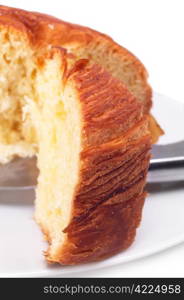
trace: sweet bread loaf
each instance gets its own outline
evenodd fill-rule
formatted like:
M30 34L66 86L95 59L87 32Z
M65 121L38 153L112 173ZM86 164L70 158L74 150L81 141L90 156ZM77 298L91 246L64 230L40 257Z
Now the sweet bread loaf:
M136 231L141 219L142 208L146 194L144 188L150 156L151 136L149 127L151 100L151 90L147 82L147 73L139 60L108 37L90 29L66 23L49 16L7 7L0 6L0 122L0 163L6 163L16 156L25 157L36 155L39 173L35 204L35 218L40 225L50 245L48 250L45 254L48 261L64 264L75 264L102 259L128 247L134 240ZM162 131L158 130L154 138L158 137Z

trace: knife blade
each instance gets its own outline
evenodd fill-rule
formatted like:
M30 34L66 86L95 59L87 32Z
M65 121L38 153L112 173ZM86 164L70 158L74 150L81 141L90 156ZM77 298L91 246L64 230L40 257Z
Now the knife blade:
M153 145L151 153L152 153L152 157L150 162L150 166L147 179L148 183L169 182L184 181L184 141L180 141L172 144L162 145Z

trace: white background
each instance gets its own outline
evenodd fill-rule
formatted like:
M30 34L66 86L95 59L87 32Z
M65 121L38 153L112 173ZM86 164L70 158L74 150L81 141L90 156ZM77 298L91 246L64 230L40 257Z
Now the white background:
M1 4L42 12L56 16L67 21L91 27L112 36L116 41L126 47L137 56L145 65L150 75L150 82L154 90L167 95L173 98L184 102L184 0L82 0L19 0L5 1ZM79 276L98 277L144 277L148 276L157 277L161 276L166 277L184 277L184 244L155 255L126 264L102 270L88 272L87 274L82 274Z

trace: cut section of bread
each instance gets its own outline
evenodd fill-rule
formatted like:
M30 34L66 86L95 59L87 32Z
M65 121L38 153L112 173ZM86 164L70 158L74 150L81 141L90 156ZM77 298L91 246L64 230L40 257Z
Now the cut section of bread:
M0 7L0 67L1 71L0 84L0 162L5 163L11 160L14 156L26 157L36 155L39 173L35 204L35 219L42 229L50 245L46 255L47 261L70 265L98 260L109 256L127 248L134 240L136 231L141 219L142 208L146 194L144 189L150 156L151 138L149 127L148 105L144 97L137 99L122 82L117 76L113 76L115 71L105 68L105 63L95 64L96 58L89 59L87 54L83 59L77 48L82 41L89 35L90 30L59 21L50 17L5 7ZM74 40L79 43L75 50L61 47L68 43L65 38L76 31ZM111 39L99 34L104 39L112 43ZM144 67L137 61L144 75ZM137 59L128 54L128 60ZM68 26L68 30L64 29L56 26ZM96 40L98 40L98 33L92 31L91 35L97 34ZM143 83L150 90L144 77ZM142 85L142 96L146 92Z

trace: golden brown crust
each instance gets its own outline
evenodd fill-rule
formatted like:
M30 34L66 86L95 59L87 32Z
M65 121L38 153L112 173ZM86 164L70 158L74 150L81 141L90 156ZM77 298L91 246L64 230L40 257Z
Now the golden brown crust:
M86 65L75 73L73 73L73 79L75 82L76 89L78 90L78 96L81 102L83 119L84 122L83 129L85 133L85 147L94 146L105 143L127 132L129 128L130 128L142 118L142 107L123 84L118 80L112 77L101 67L97 65L90 66Z
M106 257L128 247L134 240L136 229L140 222L142 209L146 195L143 191L150 157L149 151L151 143L150 135L148 129L148 118L143 112L142 106L132 95L124 85L99 66L89 64L87 60L79 60L71 69L67 70L67 56L64 50L59 47L70 41L76 41L82 45L89 42L93 39L106 39L119 55L126 55L136 66L146 84L146 71L140 62L130 53L116 44L108 37L90 29L75 25L69 24L48 16L0 6L0 23L17 29L21 32L26 34L31 44L38 52L40 48L45 48L49 45L55 46L55 50L65 56L66 63L64 77L66 83L70 81L74 84L81 108L82 116L82 148L80 156L80 168L79 181L75 194L70 224L65 228L66 238L65 242L53 258L48 250L46 256L49 261L55 261L64 264L74 264L93 261ZM144 112L150 108L150 99L145 106ZM148 86L148 94L152 92ZM40 67L42 62L40 59Z
M121 195L116 203L112 204L107 201L96 207L90 214L86 215L84 219L77 220L72 228L67 231L68 235L68 243L64 245L60 254L60 263L65 264L74 264L83 263L100 260L117 253L120 251L125 249L131 245L135 237L136 229L140 223L143 204L146 194L142 193L130 199L126 202L121 201ZM112 201L110 197L108 201Z

